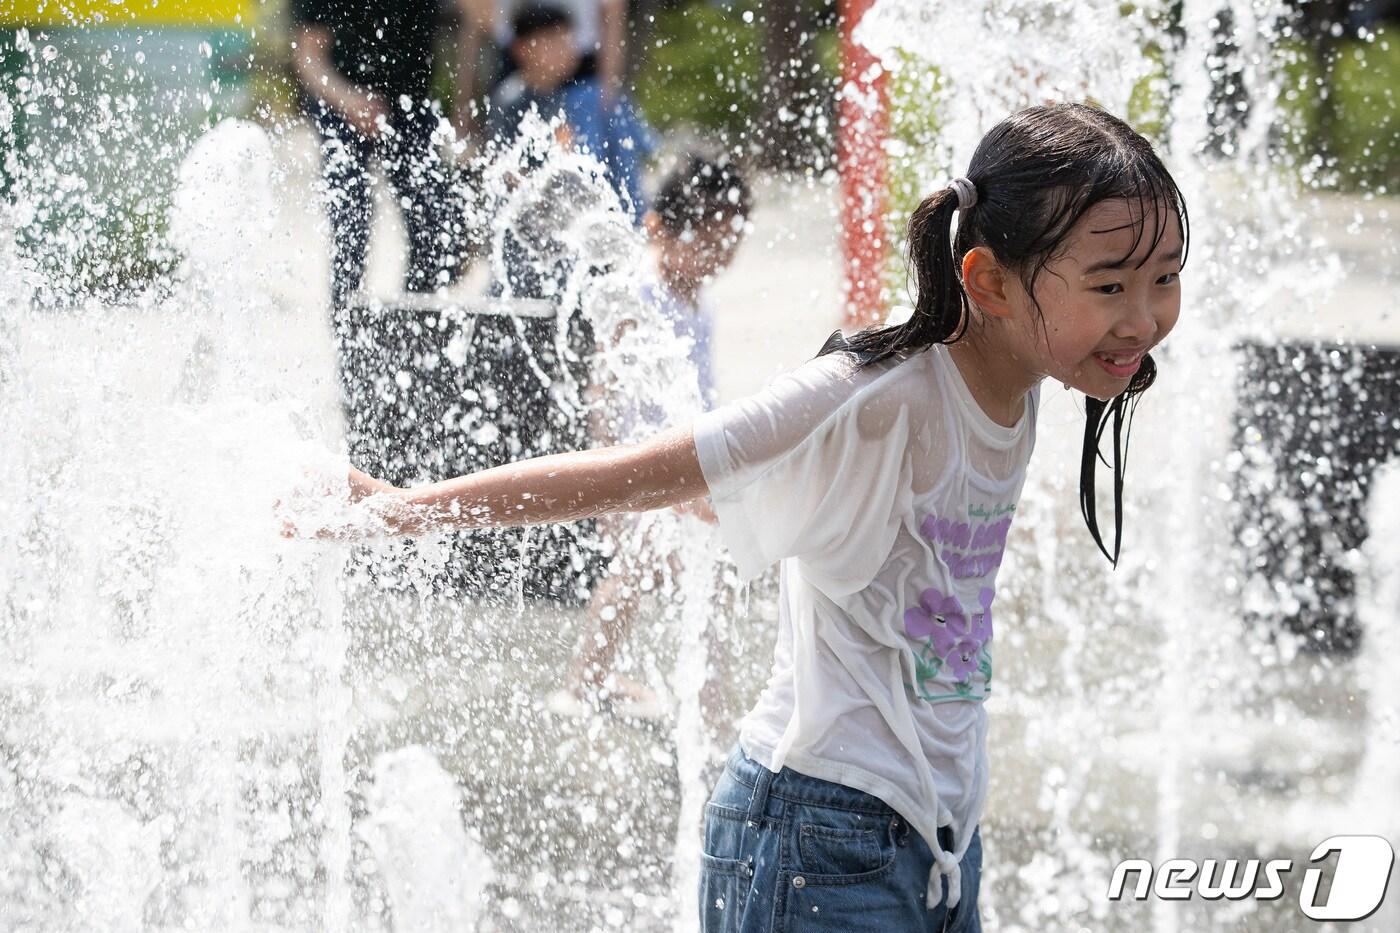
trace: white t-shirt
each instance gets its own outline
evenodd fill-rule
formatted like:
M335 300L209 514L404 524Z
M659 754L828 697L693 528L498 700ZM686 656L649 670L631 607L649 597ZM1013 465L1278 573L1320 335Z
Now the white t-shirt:
M929 880L929 907L941 898L940 872L949 875L949 907L960 898L960 862L982 813L987 787L986 716L982 703L991 688L992 601L995 579L1033 445L1038 388L1027 394L1025 412L1013 429L997 424L977 405L945 346L935 345L911 356L860 368L844 351L819 357L772 381L764 391L701 415L693 428L696 446L723 537L745 581L780 559L779 634L772 673L760 700L741 725L740 742L747 754L774 772L784 767L871 793L902 814L927 842L937 858ZM953 825L954 850L945 853L937 842L937 827Z

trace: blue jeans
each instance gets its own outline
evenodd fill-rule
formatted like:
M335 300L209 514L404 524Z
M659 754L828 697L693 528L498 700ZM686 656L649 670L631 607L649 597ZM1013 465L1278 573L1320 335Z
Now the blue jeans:
M981 933L977 902L981 866L980 830L975 831L961 863L961 902L950 911L946 906L947 877L943 875L944 900L932 911L925 906L927 883L934 862L930 848L899 814L877 798L845 786L805 776L786 768L775 774L749 758L736 746L706 806L700 897L701 926L704 933L752 933L822 931ZM950 827L939 828L939 844L948 850L953 842Z

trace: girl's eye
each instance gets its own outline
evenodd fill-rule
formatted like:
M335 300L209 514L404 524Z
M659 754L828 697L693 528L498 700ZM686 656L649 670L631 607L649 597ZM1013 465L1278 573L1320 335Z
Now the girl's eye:
M1158 284L1163 285L1171 284L1179 280L1179 273L1169 273L1158 279Z
M1109 284L1094 287L1095 290L1103 294L1109 295L1116 294L1122 291L1122 285L1119 283L1111 283Z

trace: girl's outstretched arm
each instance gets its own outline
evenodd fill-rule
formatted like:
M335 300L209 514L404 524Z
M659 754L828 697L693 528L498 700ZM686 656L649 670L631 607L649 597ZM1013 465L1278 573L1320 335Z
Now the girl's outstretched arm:
M541 457L506 465L420 487L397 489L353 470L350 479L352 498L370 497L389 534L416 535L458 529L565 522L617 512L647 511L680 504L708 494L690 426L666 431L643 442Z

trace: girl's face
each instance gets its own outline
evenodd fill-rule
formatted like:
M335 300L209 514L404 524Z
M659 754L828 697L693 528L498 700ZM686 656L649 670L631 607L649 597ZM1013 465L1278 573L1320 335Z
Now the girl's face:
M1179 317L1182 233L1173 211L1159 242L1149 251L1160 218L1150 213L1139 236L1141 208L1135 203L1122 200L1103 202L1090 209L1071 230L1058 257L1047 264L1036 283L1036 297L1044 323L1023 288L1015 288L1022 337L1031 341L1024 351L1041 375L1053 378L1094 397L1107 400L1123 392L1141 365L1143 356L1169 333ZM1171 211L1164 204L1157 211Z

